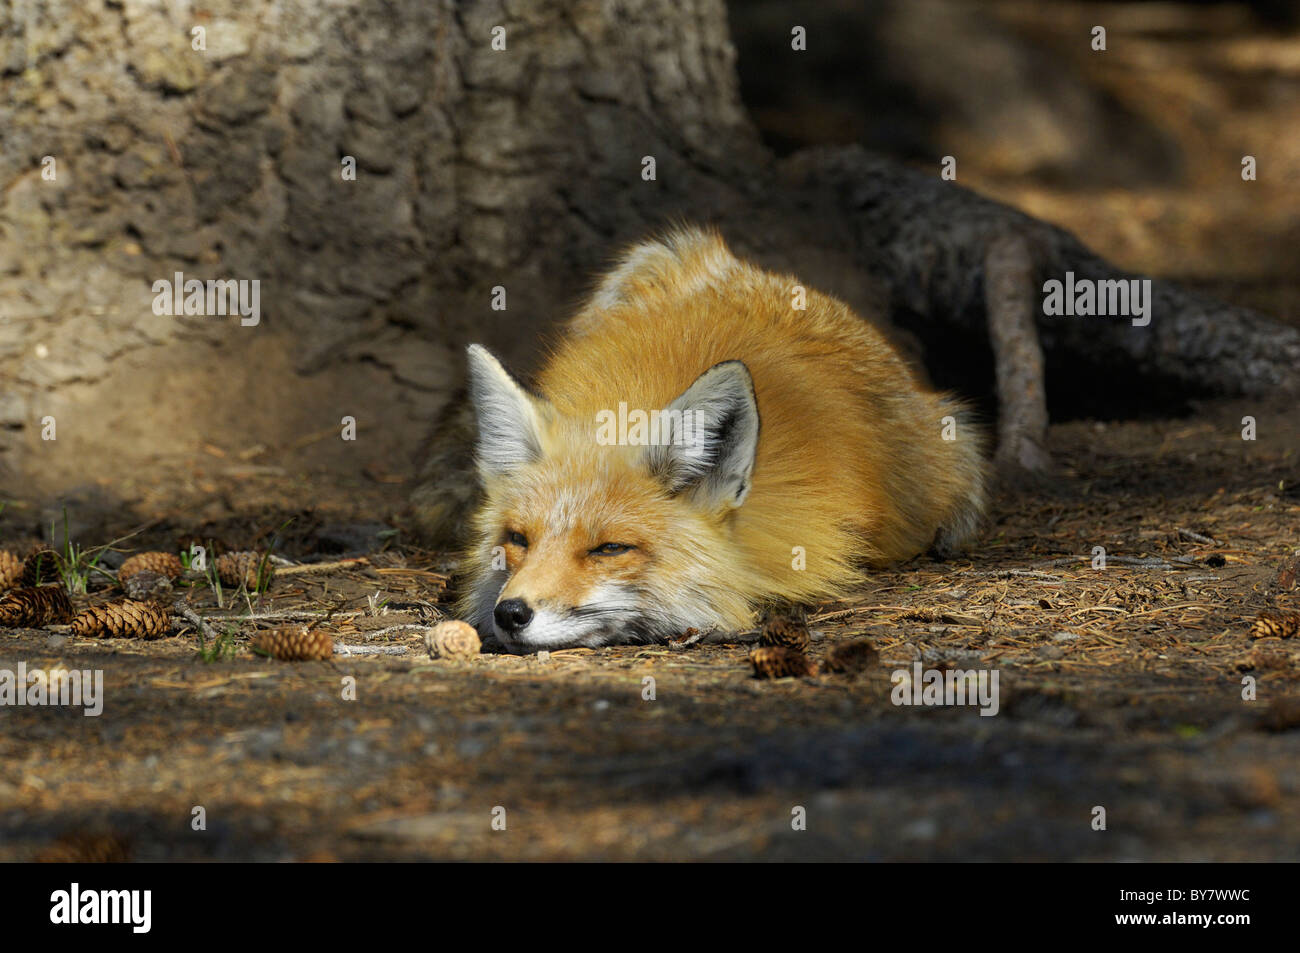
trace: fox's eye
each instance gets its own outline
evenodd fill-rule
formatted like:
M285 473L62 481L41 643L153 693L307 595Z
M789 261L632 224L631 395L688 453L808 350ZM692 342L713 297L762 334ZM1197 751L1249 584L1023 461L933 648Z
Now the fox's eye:
M634 546L618 543L609 542L596 547L589 551L593 555L609 556L623 554L635 548Z
M527 548L528 544L526 537L518 532L512 531L506 534L506 542L512 545L518 546L522 548Z

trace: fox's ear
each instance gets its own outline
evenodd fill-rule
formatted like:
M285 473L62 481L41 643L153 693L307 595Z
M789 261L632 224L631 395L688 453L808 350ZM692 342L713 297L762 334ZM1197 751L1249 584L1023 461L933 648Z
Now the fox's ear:
M751 376L744 362L733 360L714 365L667 407L667 427L660 430L660 442L649 449L648 456L651 471L673 493L689 490L698 494L706 505L741 506L750 490L760 427L760 420Z
M541 452L540 432L544 410L542 401L533 397L512 377L486 348L473 343L468 349L470 393L477 420L478 435L476 449L477 462L481 473L486 476L504 473L537 459Z

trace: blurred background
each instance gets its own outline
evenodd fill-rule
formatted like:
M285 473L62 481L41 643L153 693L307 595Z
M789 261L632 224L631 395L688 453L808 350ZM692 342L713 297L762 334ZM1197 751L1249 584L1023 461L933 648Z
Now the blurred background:
M1069 230L1109 260L1130 270L1173 278L1297 323L1300 316L1300 3L1281 0L1247 3L1175 2L1061 2L1057 0L828 0L799 10L798 18L816 39L804 53L792 53L786 40L789 5L778 0L749 0L729 4L742 97L764 140L779 155L814 145L855 143L931 170L943 155L957 158L959 183ZM1259 180L1244 186L1240 174L1242 156L1259 159ZM1107 29L1107 51L1094 53L1087 39L1096 24Z

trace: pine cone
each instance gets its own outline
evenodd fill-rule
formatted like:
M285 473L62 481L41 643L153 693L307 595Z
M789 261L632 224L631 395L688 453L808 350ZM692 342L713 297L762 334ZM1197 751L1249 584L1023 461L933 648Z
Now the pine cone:
M60 558L54 550L44 549L32 553L25 559L20 582L25 587L35 587L60 581Z
M145 639L156 639L166 634L171 626L171 612L169 607L128 600L120 600L84 610L76 616L71 625L72 633L82 637L137 637Z
M1300 611L1272 610L1267 610L1260 613L1254 623L1250 632L1252 638L1257 639L1269 637L1284 638L1290 638L1300 633Z
M33 628L67 622L72 616L72 605L64 588L58 585L15 589L0 599L0 626Z
M0 590L7 590L15 587L20 584L23 568L23 559L10 550L0 550Z
M879 653L871 641L867 639L855 639L830 648L822 668L826 671L839 674L854 674L865 671L876 664L879 658Z
M173 591L171 580L167 576L151 570L143 569L128 575L121 586L129 600L144 602L170 602Z
M161 575L170 580L182 576L183 568L181 561L175 554L158 551L151 551L134 555L124 561L118 571L117 577L119 584L125 584L126 580L139 572L148 571Z
M459 620L448 620L440 623L426 631L425 644L432 658L457 659L470 659L480 654L481 642L475 629L467 623Z
M801 677L816 675L816 668L803 652L784 646L758 646L751 651L749 658L754 670L755 677L775 679L786 677Z
M221 555L215 560L216 573L223 585L234 587L244 584L251 590L256 590L269 583L273 572L273 566L268 560L263 564L264 554L253 551L243 551ZM259 582L259 567L261 571L261 578Z
M759 642L761 646L781 646L801 652L806 650L810 642L809 630L803 618L792 615L773 615L765 620L762 626Z
M333 636L328 632L320 629L308 630L303 626L286 626L259 633L253 640L252 647L282 661L305 661L330 659L334 653Z

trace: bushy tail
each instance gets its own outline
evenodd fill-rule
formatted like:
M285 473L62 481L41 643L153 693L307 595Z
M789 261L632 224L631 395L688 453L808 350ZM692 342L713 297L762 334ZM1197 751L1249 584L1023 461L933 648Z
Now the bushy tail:
M988 438L973 409L955 397L942 394L940 401L943 413L956 419L956 440L946 442L951 451L945 463L954 479L958 490L949 502L941 519L932 547L935 554L946 558L963 549L978 536L985 524L989 487Z

